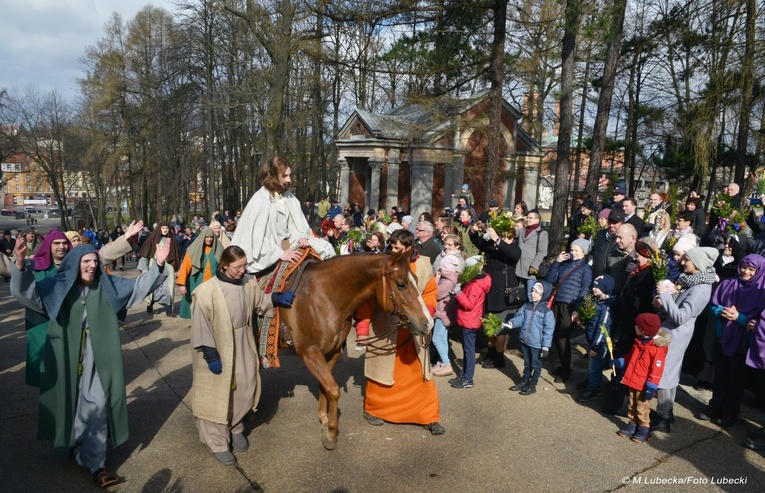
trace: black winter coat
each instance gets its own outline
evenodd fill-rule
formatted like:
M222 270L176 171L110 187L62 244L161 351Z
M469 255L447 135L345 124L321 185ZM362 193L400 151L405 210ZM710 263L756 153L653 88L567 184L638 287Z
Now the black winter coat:
M519 285L515 272L515 267L521 255L520 247L515 242L508 244L501 240L497 246L492 240L486 241L476 233L471 232L469 236L473 244L485 254L486 263L484 270L490 277L492 281L491 289L486 296L487 312L497 313L510 309L505 303L505 287L515 287Z

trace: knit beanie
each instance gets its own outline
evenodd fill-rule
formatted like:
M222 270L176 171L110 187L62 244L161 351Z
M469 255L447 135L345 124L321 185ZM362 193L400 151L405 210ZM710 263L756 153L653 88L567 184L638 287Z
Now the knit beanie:
M698 270L703 271L712 266L719 256L719 252L716 248L708 247L694 247L685 252L686 257L695 265Z
M602 292L606 294L610 294L613 289L615 281L611 276L607 275L602 275L598 277L593 281L593 287L597 287Z
M661 320L658 315L651 313L642 313L636 317L635 321L638 328L645 337L654 337L658 332L661 327Z
M611 210L610 208L603 208L598 215L599 218L605 218L607 219L609 217Z
M537 292L541 295L545 294L544 293L544 286L539 282L538 282L533 285L532 290L533 291Z
M583 250L584 254L584 255L588 255L590 250L590 241L583 239L577 239L572 242L572 246L577 246Z
M689 235L693 237L685 236L680 237L673 247L673 253L684 254L689 250L696 247L697 245L694 239L696 235Z

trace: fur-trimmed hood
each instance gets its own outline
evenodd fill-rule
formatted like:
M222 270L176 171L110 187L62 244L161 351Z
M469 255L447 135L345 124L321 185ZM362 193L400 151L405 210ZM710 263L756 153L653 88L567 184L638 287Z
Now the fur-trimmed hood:
M665 328L661 328L658 332L653 338L653 342L655 346L660 347L668 346L671 341L671 335L669 331Z

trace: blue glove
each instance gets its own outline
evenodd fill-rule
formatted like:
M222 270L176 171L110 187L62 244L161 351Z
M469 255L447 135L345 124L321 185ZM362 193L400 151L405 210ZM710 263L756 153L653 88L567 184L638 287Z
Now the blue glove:
M625 366L624 358L620 358L613 361L615 368L619 369L623 369Z
M724 308L720 305L712 305L710 306L710 310L715 316L719 317L723 309Z
M218 359L208 363L208 367L211 372L215 374L221 374L222 372L222 363L220 359Z
M272 295L272 302L274 306L286 307L287 308L291 307L294 299L295 295L294 291L287 291L285 292L274 292Z
M201 346L197 349L202 352L205 360L208 364L208 367L212 373L218 374L222 373L222 363L218 352L216 348L207 346Z
M647 382L644 389L644 393L646 400L651 400L656 393L658 389L656 385L649 382Z

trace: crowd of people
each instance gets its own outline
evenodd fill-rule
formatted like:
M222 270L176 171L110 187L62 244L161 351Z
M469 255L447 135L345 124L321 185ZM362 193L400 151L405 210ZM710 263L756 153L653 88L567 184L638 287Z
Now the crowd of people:
M692 194L684 203L672 203L665 193L653 193L639 215L637 201L617 185L608 200L599 204L585 194L578 194L565 248L547 262L549 239L540 211L522 202L505 211L493 200L479 216L467 184L453 195L457 207L413 217L401 207L364 213L359 203L341 207L335 198L301 202L290 192L291 166L283 157L270 159L261 170L261 187L242 212L217 214L210 223L195 215L188 223L178 214L149 228L140 221L106 230L52 231L44 237L32 229L5 232L0 242L0 274L11 279L11 293L24 304L27 335L26 383L40 388L40 408L48 419L40 421L40 437L74 450L76 461L90 470L97 485L106 487L120 480L105 468L107 434L116 446L126 439L127 422L117 321L132 307L144 301L150 314L158 302L167 317L175 317L176 291L181 297L179 316L192 321L193 408L200 439L223 465L235 463L234 451L248 450L241 419L258 405L260 358L252 314L271 315L276 307L291 307L294 292L263 293L255 278L281 262L298 262L298 249L310 247L323 259L338 255L395 252L408 254L422 300L435 321L431 337L415 337L378 314L379 307L370 302L355 313L356 349L364 352L367 387L363 415L370 424L418 423L435 435L444 434L434 377L449 377L452 389L471 389L483 370L506 367L505 350L512 344L524 355L523 373L509 388L525 397L534 394L548 354L558 363L550 372L556 383L566 384L574 375L571 340L581 329L589 371L576 385L578 403L603 398L603 412L627 416L630 422L617 433L639 443L651 439L651 432L670 432L681 371L697 375L697 387L713 391L708 406L694 410L696 417L726 428L738 421L747 384L758 380L765 363L765 225L732 183L716 200L708 222L700 198ZM139 277L133 281L110 275L129 259L138 261ZM765 450L765 427L746 438L747 447ZM385 329L388 345L368 350L368 342ZM488 317L500 319L501 328L484 337ZM462 344L462 359L450 349L449 336ZM613 368L616 375L604 383L604 369ZM104 334L89 329L93 323L105 327ZM52 382L54 373L66 377Z

